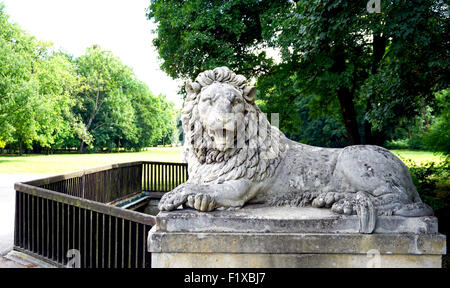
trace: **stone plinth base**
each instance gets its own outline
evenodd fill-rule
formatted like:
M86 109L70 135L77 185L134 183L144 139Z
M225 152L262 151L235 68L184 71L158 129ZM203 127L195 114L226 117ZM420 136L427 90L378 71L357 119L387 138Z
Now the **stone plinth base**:
M375 234L358 234L359 222L357 217L337 215L326 209L277 207L267 207L254 205L237 211L219 211L203 213L192 210L182 210L158 213L157 223L149 233L149 250L152 254L152 267L308 267L441 267L441 255L445 254L445 236L437 233L437 219L433 217L406 218L394 216L390 217L378 217Z

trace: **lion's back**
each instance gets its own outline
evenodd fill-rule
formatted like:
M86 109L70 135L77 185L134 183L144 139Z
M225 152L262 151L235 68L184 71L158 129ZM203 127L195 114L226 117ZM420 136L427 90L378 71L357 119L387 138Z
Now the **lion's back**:
M289 145L288 151L280 166L280 170L277 174L276 185L285 191L297 190L300 192L311 192L315 190L320 190L328 186L332 179L338 157L342 149L330 148L326 148L311 146L289 140L287 140Z

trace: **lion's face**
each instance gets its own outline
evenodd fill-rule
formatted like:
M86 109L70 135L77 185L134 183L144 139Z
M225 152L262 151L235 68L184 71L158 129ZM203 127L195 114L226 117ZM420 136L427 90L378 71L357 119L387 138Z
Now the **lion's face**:
M239 126L239 119L242 119L245 108L245 99L241 93L231 85L224 83L214 83L203 89L202 90L199 96L198 108L200 119L207 134L211 139L215 149L222 151L232 148L236 141L237 129Z
M251 180L260 181L273 175L287 148L284 144L280 146L281 133L276 127L272 127L256 104L255 99L257 88L249 85L247 79L242 75L236 74L226 67L218 67L212 70L207 70L199 74L194 81L186 84L186 96L181 114L185 142L184 149L189 168L189 182L198 184L217 183L244 178Z

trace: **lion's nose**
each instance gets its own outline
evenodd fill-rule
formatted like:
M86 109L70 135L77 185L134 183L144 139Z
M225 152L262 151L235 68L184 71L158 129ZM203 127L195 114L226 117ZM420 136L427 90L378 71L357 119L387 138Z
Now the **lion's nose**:
M208 119L209 125L213 130L220 130L222 129L233 130L233 117L232 113L214 112L213 112L209 115Z
M222 113L230 113L232 110L232 106L230 100L225 97L220 98L216 103L216 110L221 112Z

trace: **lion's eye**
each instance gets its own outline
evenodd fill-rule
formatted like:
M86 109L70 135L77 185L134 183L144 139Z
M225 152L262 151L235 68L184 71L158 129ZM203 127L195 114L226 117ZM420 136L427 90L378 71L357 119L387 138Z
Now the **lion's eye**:
M243 102L241 98L237 97L235 97L234 102L239 104Z
M211 100L211 97L207 96L206 96L202 98L202 101L205 102Z

